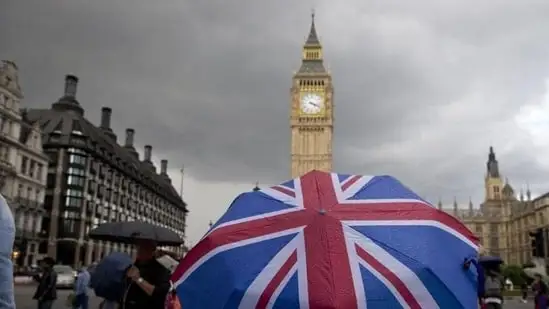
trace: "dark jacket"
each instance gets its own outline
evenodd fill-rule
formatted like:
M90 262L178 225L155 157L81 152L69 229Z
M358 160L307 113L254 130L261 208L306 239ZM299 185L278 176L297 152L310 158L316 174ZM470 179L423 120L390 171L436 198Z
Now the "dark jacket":
M155 287L153 294L150 296L145 293L137 284L128 280L125 296L121 303L122 303L123 309L163 309L164 307L166 296L170 288L170 272L163 266L154 259L145 262L139 261L133 264L139 269L142 278Z
M55 300L57 297L56 282L57 284L57 273L52 269L47 271L41 276L36 277L39 283L35 293L32 299L36 299L40 301L49 300Z

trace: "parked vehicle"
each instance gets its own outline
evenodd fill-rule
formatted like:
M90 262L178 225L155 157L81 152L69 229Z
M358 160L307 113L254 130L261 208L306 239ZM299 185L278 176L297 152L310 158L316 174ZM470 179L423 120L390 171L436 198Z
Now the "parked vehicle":
M75 281L75 274L76 274L75 270L71 267L67 265L56 265L52 268L57 274L57 287L60 288L68 288L72 289L74 287Z

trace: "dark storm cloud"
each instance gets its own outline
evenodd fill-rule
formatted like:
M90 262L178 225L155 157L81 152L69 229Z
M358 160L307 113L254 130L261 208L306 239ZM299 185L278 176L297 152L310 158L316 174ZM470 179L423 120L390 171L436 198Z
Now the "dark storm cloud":
M289 141L288 114L291 73L299 66L300 48L308 31L310 3L291 1L164 1L153 5L150 1L124 0L67 1L7 0L7 9L0 10L0 57L18 61L28 106L45 106L61 96L63 74L71 72L82 78L78 97L92 119L98 119L100 105L112 106L116 132L123 134L124 127L135 127L137 142L153 144L155 151L168 155L172 164L185 164L191 168L194 177L205 180L276 181L286 178L289 172ZM533 145L527 133L520 131L514 120L522 105L542 101L549 62L549 35L548 4L538 1L489 1L484 4L468 1L316 1L319 31L326 51L326 61L333 73L336 90L336 166L339 171L361 173L391 173L400 177L431 199L456 195L464 201L470 194L479 198L488 146L494 143L505 174L520 184L528 182L541 189L547 182L538 159L541 150Z

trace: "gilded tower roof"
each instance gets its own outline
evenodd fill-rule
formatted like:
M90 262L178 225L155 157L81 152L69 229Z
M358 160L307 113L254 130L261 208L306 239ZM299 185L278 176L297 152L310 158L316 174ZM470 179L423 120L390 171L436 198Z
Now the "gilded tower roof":
M305 43L303 47L303 53L304 55L301 66L297 74L310 74L327 73L327 72L323 64L322 47L319 39L317 34L315 22L315 16L314 12L311 16L311 24L309 34Z

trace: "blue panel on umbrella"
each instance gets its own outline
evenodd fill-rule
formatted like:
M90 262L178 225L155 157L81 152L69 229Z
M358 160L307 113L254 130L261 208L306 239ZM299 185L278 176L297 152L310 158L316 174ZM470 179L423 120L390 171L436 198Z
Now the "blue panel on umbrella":
M462 297L458 300L463 304L476 304L476 296L475 285L470 283L476 280L469 271L456 271L462 267L463 259L475 254L474 250L468 245L451 234L437 227L425 226L377 226L359 227L353 226L354 229L365 235L377 243L396 258L411 269L418 269L417 264L428 265L437 277L422 274L420 278L438 302L448 298L446 294L438 294L447 289ZM433 250L432 247L444 244L444 250ZM454 308L446 304L443 308Z
M287 205L279 201L273 199L261 193L253 192L255 193L246 193L242 194L235 199L227 211L215 225L214 227L229 221L243 219L252 216L265 214L286 209L293 208L293 206Z
M285 186L289 188L295 189L294 182L294 180L290 180L290 181L285 182L281 184L281 185Z
M360 270L362 275L367 307L368 308L403 308L388 288L384 285L385 284L361 265Z
M286 286L285 286L274 304L273 309L282 309L295 308L299 308L299 298L298 275L299 274L295 273L288 282Z
M421 199L418 195L414 193L403 185L397 180L390 176L375 176L365 187L351 198L351 200L360 199L399 199L397 198L406 199Z
M350 177L354 175L347 175L339 174L337 175L340 183L344 182L346 180Z
M204 263L202 267L196 269L177 289L183 308L237 308L245 292L249 286L261 271L276 254L296 235L294 234L273 239L229 250L215 256ZM220 286L236 287L234 288L220 288Z

